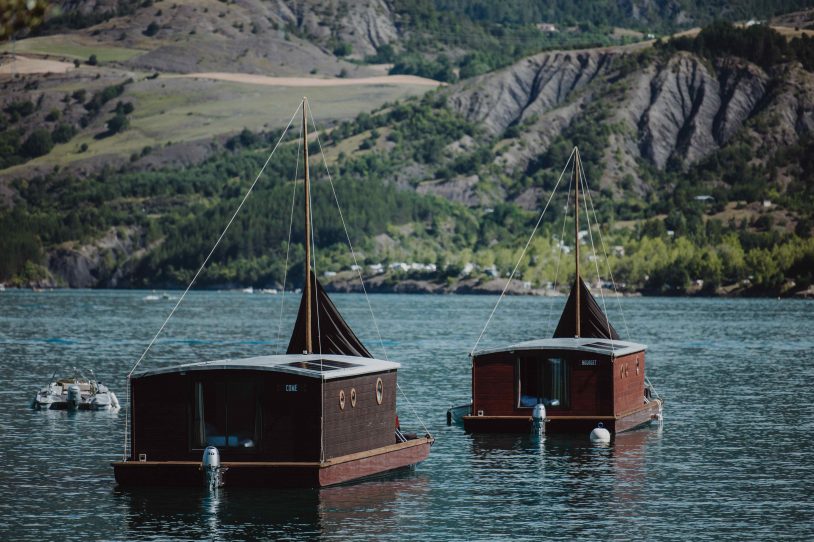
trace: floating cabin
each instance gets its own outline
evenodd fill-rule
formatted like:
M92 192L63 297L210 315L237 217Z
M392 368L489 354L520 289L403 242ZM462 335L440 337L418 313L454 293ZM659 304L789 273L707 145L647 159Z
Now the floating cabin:
M125 461L113 463L116 481L121 485L202 485L206 482L203 467L209 447L218 448L221 472L217 486L322 487L417 464L428 456L433 439L402 433L396 424L397 362L375 359L348 326L307 264L305 287L286 354L201 362L142 372L131 375L129 451ZM310 239L309 225L308 168L305 173L306 239ZM306 262L310 262L310 248L306 242Z
M545 407L544 429L546 433L589 433L601 423L612 434L629 430L661 417L662 401L657 398L645 379L645 345L621 340L579 274L579 241L575 243L576 277L553 338L527 341L501 348L473 352L471 359L472 381L472 404L450 410L448 420L460 408L467 414L462 417L465 430L472 432L530 432L534 424L533 413L536 405L541 404ZM579 153L574 151L574 177L579 180ZM575 221L575 236L578 240L579 223L577 210ZM579 209L579 189L575 193L576 209Z
M660 415L661 401L653 397L645 381L645 345L620 340L581 278L583 313L588 315L582 336L574 337L573 317L576 300L572 292L553 338L527 341L501 348L476 352L472 357L472 399L471 414L463 417L464 429L473 432L530 432L532 427L532 410L539 402L545 406L545 433L588 433L601 422L611 433L619 433L646 424Z

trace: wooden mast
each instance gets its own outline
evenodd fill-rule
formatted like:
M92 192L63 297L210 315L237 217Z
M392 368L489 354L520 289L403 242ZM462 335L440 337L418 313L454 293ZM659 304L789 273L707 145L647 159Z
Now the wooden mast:
M304 97L302 106L303 124L304 175L305 222L305 282L304 295L306 300L305 319L305 345L306 353L313 353L312 337L311 290L312 287L310 278L311 262L311 232L310 199L309 158L308 148L307 109L307 97Z
M575 277L576 275L575 284L575 313L576 317L575 324L575 337L580 337L581 333L580 312L580 299L581 289L579 249L580 242L579 235L579 189L581 177L580 173L579 150L575 147L575 163L574 167L575 187Z

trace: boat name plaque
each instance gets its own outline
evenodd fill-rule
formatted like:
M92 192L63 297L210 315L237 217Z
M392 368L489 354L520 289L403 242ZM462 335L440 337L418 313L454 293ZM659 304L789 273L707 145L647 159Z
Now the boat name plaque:
M591 360L582 360L581 366L597 366L597 360L593 359Z
M297 392L298 390L298 385L296 384L286 384L285 387L285 391L288 392Z

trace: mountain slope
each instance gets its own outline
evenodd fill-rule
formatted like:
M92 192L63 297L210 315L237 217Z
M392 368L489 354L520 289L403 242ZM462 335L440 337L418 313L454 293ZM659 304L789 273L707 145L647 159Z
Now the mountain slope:
M616 186L628 175L641 182L644 168L653 172L685 172L734 142L747 144L762 164L781 149L798 143L814 131L814 75L797 62L783 63L764 69L744 59L726 56L710 60L682 50L670 53L643 49L619 48L615 49L543 53L505 69L467 82L449 90L449 107L469 120L481 124L494 142L494 161L504 174L515 177L535 173L553 160L547 159L556 138L568 139L570 143L599 145L593 152L606 151L595 171L609 186Z
M762 291L792 291L813 282L805 258L814 257L811 235L814 203L812 42L779 40L772 30L712 27L687 40L537 54L498 71L342 121L321 135L326 154L353 212L350 228L368 263L414 261L437 266L430 278L451 287L473 266L494 276L511 271L516 251L555 184L574 144L579 146L602 221L617 225L608 232L614 250L628 253L619 276L633 288L664 292L686 291L700 280L707 292L752 281ZM207 150L185 168L158 161L152 168L119 167L77 176L75 171L48 171L34 179L17 178L11 185L19 196L13 209L0 214L0 222L14 234L0 241L8 257L0 271L3 279L89 286L147 286L184 284L241 192L240 185L255 174L279 133L270 126L221 141L208 140ZM284 257L286 182L295 164L293 143L284 145L286 158L254 206L263 220L243 220L217 256L219 262L203 282L210 285L275 284ZM556 225L563 219L564 199L553 202L544 229L548 239L535 242L520 275L537 286L551 280ZM350 265L341 248L342 232L324 223L317 241L323 251L320 269L337 270ZM126 96L136 81L117 86L91 123L99 129L119 116L135 116L147 102L137 102L130 114L117 97ZM201 82L185 78L184 92L176 96L160 78L143 80L143 98L156 93L174 100L188 100ZM738 50L739 43L765 43L760 56ZM6 114L29 115L36 105L17 104ZM109 86L84 99L92 112ZM127 131L109 136L120 145L137 135ZM134 153L133 166L152 158L153 153ZM730 45L708 48L722 35ZM385 285L401 279L387 276Z

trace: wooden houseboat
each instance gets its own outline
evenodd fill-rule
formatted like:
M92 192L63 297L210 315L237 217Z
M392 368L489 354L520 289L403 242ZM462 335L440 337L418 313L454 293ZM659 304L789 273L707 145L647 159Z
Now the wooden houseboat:
M611 434L629 430L661 417L662 403L646 380L645 345L628 341L622 341L580 276L579 265L579 200L580 170L579 153L575 148L573 175L575 190L575 247L576 269L575 280L559 322L552 338L527 341L503 347L473 352L471 356L472 392L472 405L465 405L462 420L466 430L472 432L528 432L533 428L535 410L546 433L588 433L598 426L607 429ZM452 417L452 408L447 419Z
M285 354L203 362L141 372L130 377L130 446L123 461L113 463L115 478L120 485L204 485L290 487L323 487L417 464L428 456L433 437L408 435L399 430L396 411L397 373L399 363L373 358L342 317L311 270L310 197L307 145L303 145L305 157L305 236L306 280L294 329ZM303 142L307 141L306 99L303 103Z

